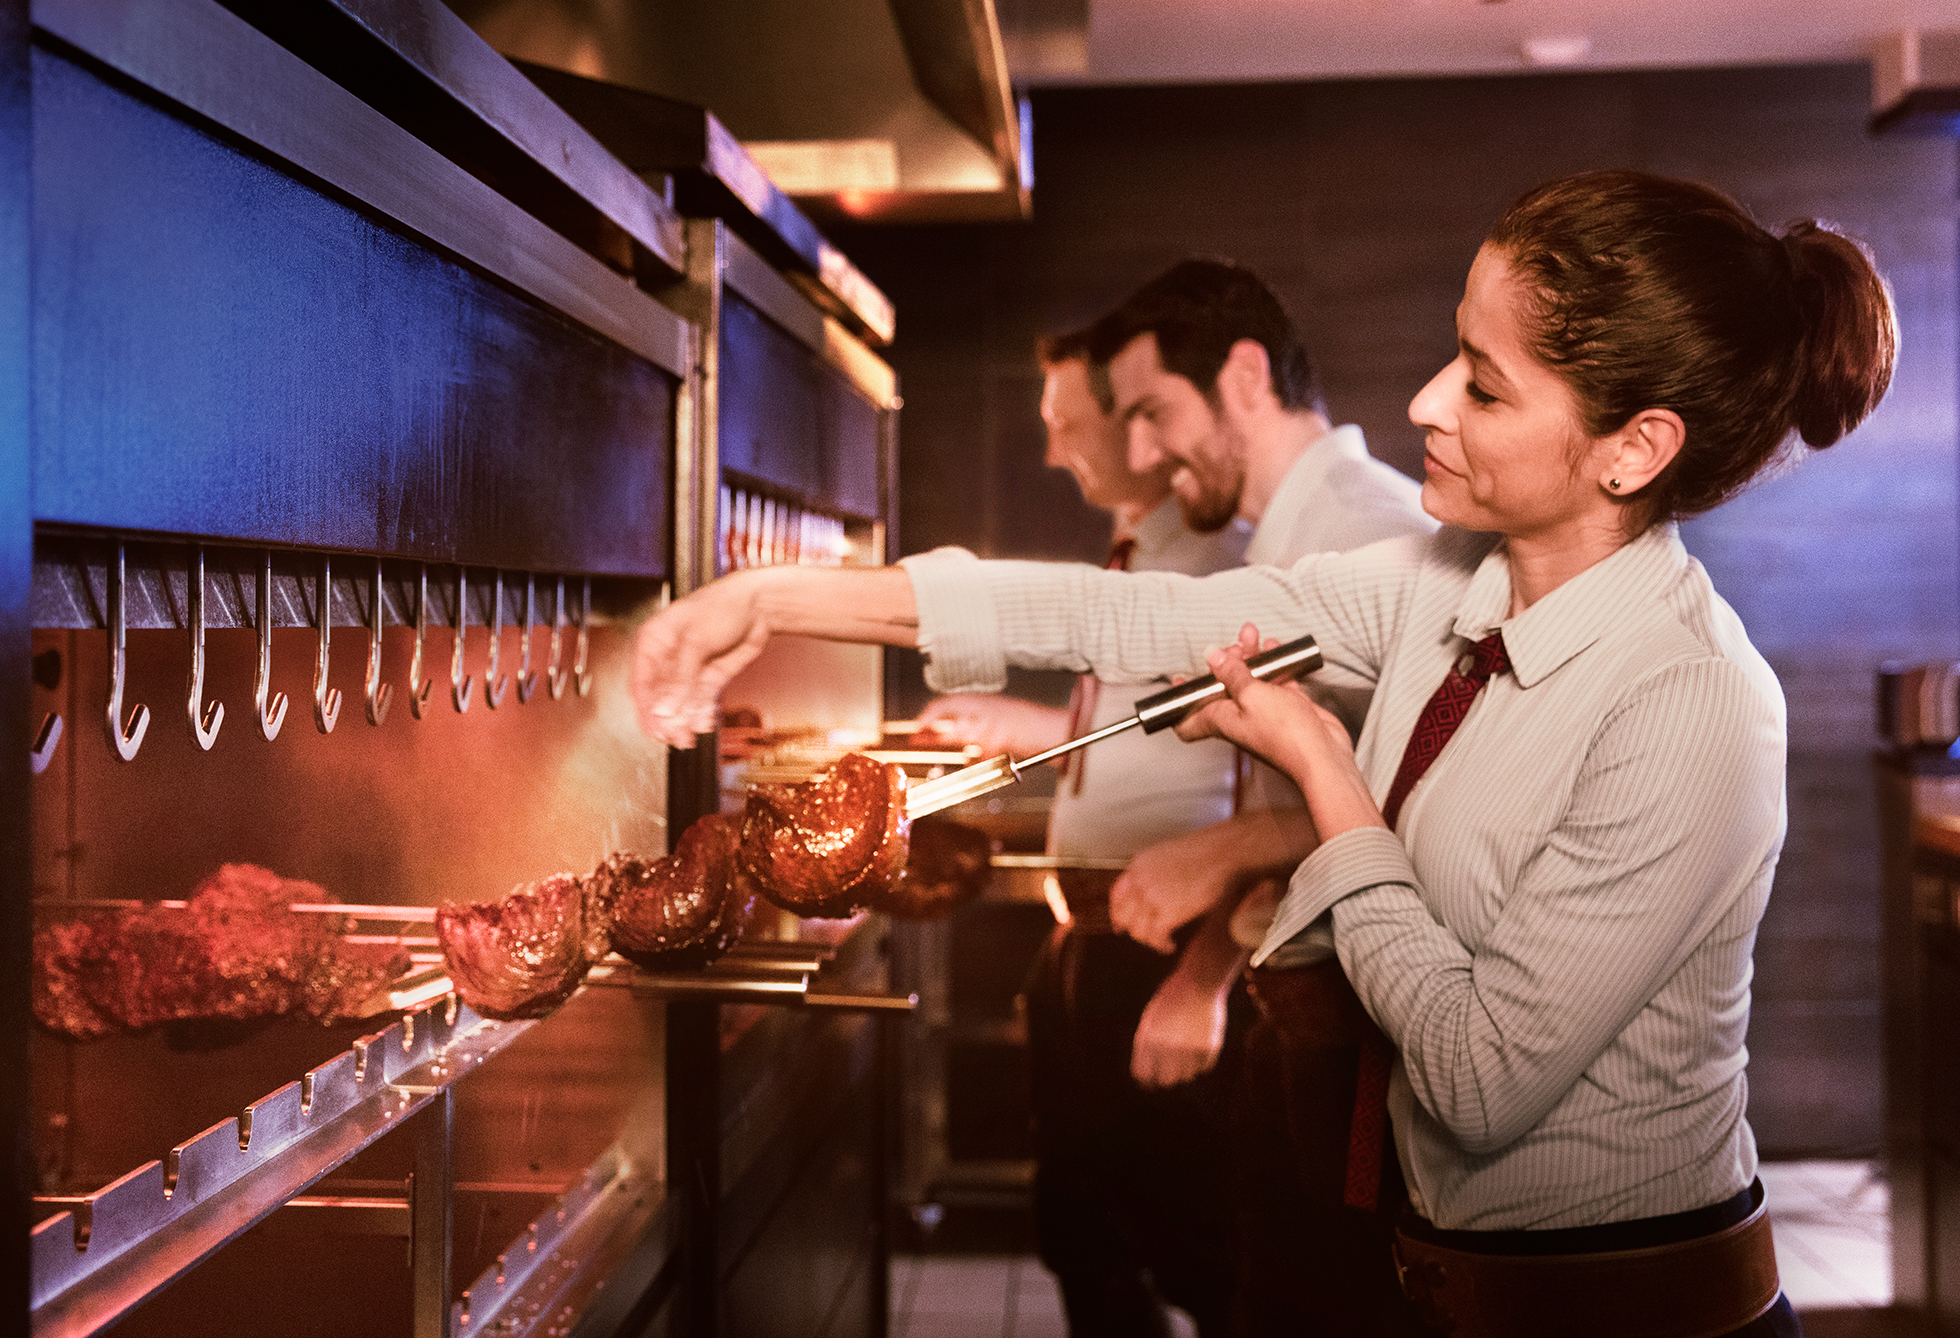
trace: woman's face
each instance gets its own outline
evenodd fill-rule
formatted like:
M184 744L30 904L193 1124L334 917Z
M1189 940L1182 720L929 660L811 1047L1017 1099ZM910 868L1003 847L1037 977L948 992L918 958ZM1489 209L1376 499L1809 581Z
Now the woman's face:
M1458 354L1411 402L1410 418L1425 431L1423 509L1444 523L1517 537L1552 537L1565 526L1618 522L1617 506L1602 490L1603 445L1586 434L1572 390L1527 347L1525 292L1502 253L1485 246L1475 258L1457 314Z

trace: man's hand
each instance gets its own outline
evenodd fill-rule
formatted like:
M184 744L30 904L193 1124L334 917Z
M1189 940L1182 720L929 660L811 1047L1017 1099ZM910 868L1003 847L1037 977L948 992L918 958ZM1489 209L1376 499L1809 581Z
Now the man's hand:
M1059 708L1047 707L995 694L963 694L937 698L920 713L921 734L914 741L977 746L984 757L1007 753L1022 759L1066 742L1068 711Z
M1170 837L1138 852L1111 887L1110 909L1113 926L1144 945L1166 954L1176 951L1174 931L1225 902L1237 888L1242 877L1233 840L1233 823L1227 822Z
M1183 925L1223 905L1228 911L1247 887L1262 877L1287 878L1318 843L1313 826L1303 809L1251 809L1212 826L1170 838L1138 853L1112 886L1110 907L1114 926L1144 944L1166 954L1175 950L1171 935Z
M1170 974L1147 1003L1134 1038L1130 1072L1139 1085L1149 1088L1168 1087L1191 1080L1214 1067L1225 1038L1230 981L1223 989L1208 990L1187 979L1180 971Z
M1212 911L1186 948L1178 964L1148 1002L1133 1039L1131 1075L1143 1087L1166 1087L1192 1080L1215 1066L1225 1037L1229 996L1248 956L1229 936L1230 906Z

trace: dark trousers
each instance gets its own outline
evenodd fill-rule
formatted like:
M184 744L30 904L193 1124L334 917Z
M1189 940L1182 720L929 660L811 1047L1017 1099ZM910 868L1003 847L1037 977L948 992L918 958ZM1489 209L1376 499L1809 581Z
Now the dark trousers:
M1057 929L1038 958L1026 995L1038 1156L1035 1202L1039 1256L1057 1278L1073 1338L1155 1338L1169 1333L1166 1302L1190 1313L1204 1338L1223 1338L1230 1330L1233 1259L1227 1140L1238 1044L1249 1011L1239 990L1219 1066L1193 1082L1168 1090L1144 1090L1129 1076L1131 1045L1143 1007L1176 963L1122 936Z
M1429 1333L1399 1288L1391 1252L1391 1215L1350 1209L1344 1202L1347 1151L1361 1041L1373 1027L1335 961L1300 970L1252 972L1258 1013L1246 1036L1236 1107L1233 1168L1240 1254L1235 1303L1235 1328L1242 1338L1294 1335L1309 1338L1428 1338ZM1392 1193L1401 1185L1389 1154Z

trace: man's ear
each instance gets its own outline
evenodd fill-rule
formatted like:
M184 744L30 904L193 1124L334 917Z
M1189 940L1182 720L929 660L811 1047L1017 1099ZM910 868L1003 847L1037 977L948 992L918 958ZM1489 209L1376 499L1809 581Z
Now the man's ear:
M1266 399L1271 397L1271 368L1267 350L1258 341L1243 337L1232 345L1220 370L1216 384L1219 401L1243 416L1252 413Z
M1684 422L1676 412L1666 409L1650 409L1641 411L1603 443L1607 448L1601 455L1599 486L1612 495L1626 497L1638 492L1668 468L1685 444L1686 432Z

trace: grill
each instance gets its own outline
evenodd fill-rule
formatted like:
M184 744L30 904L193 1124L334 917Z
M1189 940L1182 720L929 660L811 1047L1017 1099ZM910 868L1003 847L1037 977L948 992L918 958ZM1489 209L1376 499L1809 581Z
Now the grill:
M632 623L644 610L738 562L885 560L898 396L884 363L716 218L686 220L434 3L44 0L3 46L23 81L8 109L26 263L14 276L26 385L13 420L31 469L8 559L14 735L31 754L16 807L29 821L7 856L11 1059L32 1081L5 1109L34 1177L17 1187L5 1302L40 1334L155 1331L414 1334L883 1331L886 1027L910 1002L887 993L877 922L814 925L763 915L729 956L697 973L653 974L608 960L566 1006L536 1023L482 1019L450 994L429 923L440 900L479 900L623 847L658 853L686 823L731 801L747 774L710 745L669 759L638 735L625 687ZM34 929L136 903L170 914L219 863L242 861L321 884L336 900L298 905L353 943L398 945L409 964L348 1021L178 1027L75 1043L31 1027L25 958ZM738 696L770 729L844 745L880 735L882 666L876 651L783 644L749 673Z

